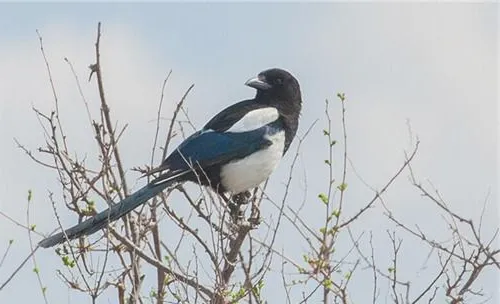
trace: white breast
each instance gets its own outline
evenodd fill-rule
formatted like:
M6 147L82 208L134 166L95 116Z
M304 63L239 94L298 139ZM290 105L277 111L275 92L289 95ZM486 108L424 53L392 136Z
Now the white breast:
M250 189L256 187L268 178L278 165L283 155L285 138L284 131L265 137L273 143L265 149L252 154L243 159L237 160L222 166L221 171L221 184L229 191L235 193L239 193Z
M246 114L229 129L228 128L227 132L236 132L234 133L245 132L255 130L275 121L279 118L279 113L277 109L273 107L266 107L257 109L251 111Z

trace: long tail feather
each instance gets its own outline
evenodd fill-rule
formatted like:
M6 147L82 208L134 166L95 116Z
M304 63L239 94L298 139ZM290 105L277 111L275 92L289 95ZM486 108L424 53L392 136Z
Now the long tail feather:
M43 240L38 244L42 247L47 248L63 242L67 239L71 240L86 235L90 235L105 227L109 223L115 221L130 212L134 209L159 193L175 181L171 180L160 184L149 184L134 193L111 207L88 219L83 222L68 229L63 232L58 233Z

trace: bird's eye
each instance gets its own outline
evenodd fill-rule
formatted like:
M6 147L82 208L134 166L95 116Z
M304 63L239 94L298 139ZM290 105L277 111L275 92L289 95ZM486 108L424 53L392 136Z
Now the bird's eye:
M281 85L283 81L281 78L277 78L276 77L275 82L277 85Z

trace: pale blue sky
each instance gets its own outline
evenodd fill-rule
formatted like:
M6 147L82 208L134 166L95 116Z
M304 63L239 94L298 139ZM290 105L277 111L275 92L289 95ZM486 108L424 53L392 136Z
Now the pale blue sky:
M57 227L46 199L47 188L57 192L56 176L33 163L14 146L12 136L34 149L43 143L36 119L30 110L32 104L45 110L50 110L52 100L35 30L40 29L53 71L68 129L78 139L72 143L75 151L92 153L85 117L79 114L83 108L72 77L62 58L69 57L82 80L87 78L87 66L93 62L96 23L103 21L103 55L105 82L115 121L130 124L122 142L122 153L126 167L131 168L148 162L161 83L169 70L174 70L166 99L175 102L192 82L196 84L188 100L189 112L195 124L201 126L220 109L236 101L250 97L255 93L243 85L246 80L266 68L276 66L290 70L301 82L304 106L299 133L303 134L314 120L321 118L303 151L292 194L300 198L304 184L303 171L307 172L308 206L305 218L314 224L320 210L316 195L325 190L327 174L323 161L326 155L321 130L324 126L324 99L330 99L333 105L335 137L341 139L336 92L343 91L347 96L350 157L361 175L370 185L380 188L403 161L403 150L408 148L407 118L423 143L413 168L423 180L430 179L457 212L477 217L481 203L491 190L489 211L485 219L485 229L491 231L498 226L497 150L498 8L496 4L471 5L463 4L244 4L64 4L0 5L0 139L4 144L0 166L0 210L24 221L26 191L33 188L36 199L35 218L39 231L47 233ZM402 218L419 225L439 238L447 235L439 223L440 215L409 186L405 174L388 194L386 200ZM0 302L40 303L41 297L35 292L25 293L26 284L36 284L31 267L27 267L13 282L9 289L0 293ZM8 263L14 267L26 252L25 232L2 219L0 241L0 252L10 237L16 238L15 254ZM387 225L378 208L362 219L358 230L373 231L380 240L380 255L388 257L390 251L384 242ZM373 195L354 175L349 174L346 211L352 214ZM51 279L54 267L44 272L52 302L67 298L70 303L86 303L83 299L67 291L58 280ZM409 240L405 248L407 280L418 268L428 252L426 248L418 251ZM270 193L279 199L291 159L290 154L270 181ZM299 260L305 244L299 244L283 235L277 246L288 251ZM480 283L491 293L499 287L495 275L489 272ZM52 266L58 263L51 250L40 252L39 259ZM84 81L83 88L89 100L96 100L95 85ZM281 296L273 296L273 289L264 290L272 303L280 303ZM269 278L281 286L278 266ZM63 224L70 225L75 219L71 214L62 215ZM301 204L301 199L290 199L289 205L295 208ZM135 173L129 171L130 182L140 184ZM0 283L9 268L0 271ZM337 167L340 171L340 154L336 154ZM265 212L274 212L272 207L264 207Z

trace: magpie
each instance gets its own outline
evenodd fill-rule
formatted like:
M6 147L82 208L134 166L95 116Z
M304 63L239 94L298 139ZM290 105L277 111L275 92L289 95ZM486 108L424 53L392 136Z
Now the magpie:
M258 186L270 176L290 146L297 130L302 101L300 87L296 78L283 69L273 68L259 73L257 77L248 80L245 84L257 90L255 98L242 101L228 107L216 115L199 131L186 138L169 156L164 159L160 166L146 174L152 174L160 172L160 174L145 186L116 204L79 224L45 239L38 244L42 247L48 248L65 241L92 234L102 229L109 223L117 220L170 186L189 181L211 188L225 198L225 194L238 195Z

